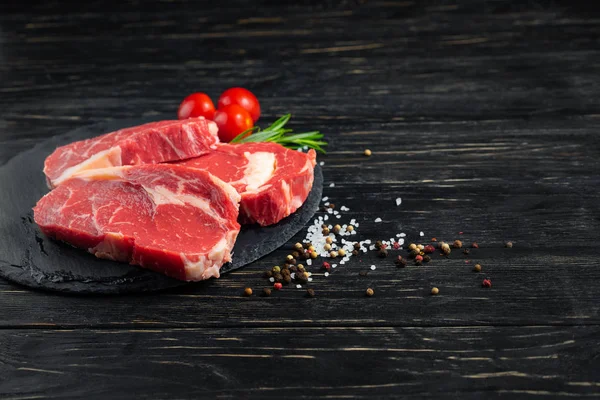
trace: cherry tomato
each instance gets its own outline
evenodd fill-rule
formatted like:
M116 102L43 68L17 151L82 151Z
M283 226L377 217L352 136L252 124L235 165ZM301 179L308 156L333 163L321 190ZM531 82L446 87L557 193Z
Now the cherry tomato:
M179 107L177 115L179 120L189 118L202 116L210 120L214 119L215 109L214 104L208 95L204 93L193 93L186 97L182 102Z
M254 123L259 119L261 113L260 109L260 105L257 98L253 93L246 89L238 87L234 87L223 92L218 101L218 109L231 104L238 104L249 112Z
M253 127L253 121L249 112L238 104L231 104L220 108L215 112L214 121L219 128L218 135L221 142L229 142L241 133L246 130Z

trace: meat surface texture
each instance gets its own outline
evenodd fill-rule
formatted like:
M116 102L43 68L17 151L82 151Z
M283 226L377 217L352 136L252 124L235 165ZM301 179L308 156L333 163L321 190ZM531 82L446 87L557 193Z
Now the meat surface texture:
M207 171L233 186L241 194L240 215L240 222L245 223L257 223L263 226L275 224L295 211L304 203L313 185L316 154L312 149L305 153L288 149L278 144L261 142L262 143L228 144L219 144L216 150L203 156L176 163L178 164Z
M205 171L167 164L103 168L80 172L43 197L34 208L34 219L47 236L86 250L98 257L119 261L141 266L181 280L196 281L219 276L219 268L231 259L231 252L240 228L237 221L240 196L233 187Z
M215 123L200 117L184 120L166 120L123 129L97 137L72 143L58 148L45 160L44 170L49 188L56 187L67 180L72 176L81 171L108 167L151 164L184 159L199 156L213 150L218 142L218 129Z

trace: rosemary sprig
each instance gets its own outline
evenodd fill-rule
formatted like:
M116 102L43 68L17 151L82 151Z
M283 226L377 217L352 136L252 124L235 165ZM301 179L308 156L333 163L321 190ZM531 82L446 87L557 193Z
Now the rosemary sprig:
M289 148L296 149L306 146L322 153L326 153L322 146L327 146L327 142L321 140L324 135L317 131L313 131L304 133L293 133L293 130L284 128L285 124L290 120L292 114L286 114L280 118L267 128L262 130L257 126L251 128L243 132L234 138L231 143L267 142L272 142L277 143ZM248 137L243 137L249 133Z

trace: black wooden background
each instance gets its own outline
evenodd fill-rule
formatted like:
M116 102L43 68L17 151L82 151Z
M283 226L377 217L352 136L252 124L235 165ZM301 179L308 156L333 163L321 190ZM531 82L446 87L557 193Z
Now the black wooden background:
M0 397L6 399L78 398L147 399L220 398L372 398L405 396L411 398L547 398L600 396L600 249L599 245L600 119L600 16L592 5L563 1L300 1L288 6L276 1L204 3L176 0L155 3L87 2L4 2L0 7L0 164L51 135L107 119L174 115L181 99L192 91L205 91L216 98L223 89L239 85L252 89L262 101L264 123L291 111L296 130L320 129L331 143L324 161L325 193L335 205L350 207L340 222L355 218L361 223L358 238L385 239L406 231L407 242L431 239L478 241L482 247L466 257L456 250L448 260L436 257L429 265L396 269L390 258L362 257L334 270L327 279L314 268L315 299L304 298L305 289L288 287L269 298L240 296L244 286L259 291L267 284L260 274L288 254L286 248L220 279L161 294L112 297L76 297L37 292L2 281L0 285ZM476 275L464 259L482 263L485 271ZM358 273L372 264L379 267L363 278ZM481 288L482 278L491 277L493 288ZM375 289L375 297L364 297L366 287ZM502 247L507 239L515 242L512 250ZM374 152L369 159L361 154L366 147ZM433 285L441 289L438 296L429 295Z

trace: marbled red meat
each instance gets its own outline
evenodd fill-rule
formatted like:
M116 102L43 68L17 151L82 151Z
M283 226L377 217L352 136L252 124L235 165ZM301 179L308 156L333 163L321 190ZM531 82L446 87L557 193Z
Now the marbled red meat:
M47 236L87 250L98 257L139 265L181 280L195 281L219 276L219 270L223 263L231 260L231 250L239 232L240 226L237 221L240 196L232 186L204 171L169 164L115 167L80 172L43 197L34 208L34 219Z
M207 171L233 186L241 194L240 215L240 222L245 223L257 223L264 226L273 224L278 222L298 209L305 201L312 187L316 162L316 153L312 149L305 153L288 149L278 144L261 142L262 143L228 144L219 144L216 150L202 156L179 162L176 164L199 169Z
M155 164L163 162L186 159L204 154L212 150L218 142L217 127L215 123L201 117L182 120L174 120L160 121L123 129L90 139L76 142L57 148L45 161L44 171L49 187L56 187L80 171L108 167L147 164Z

